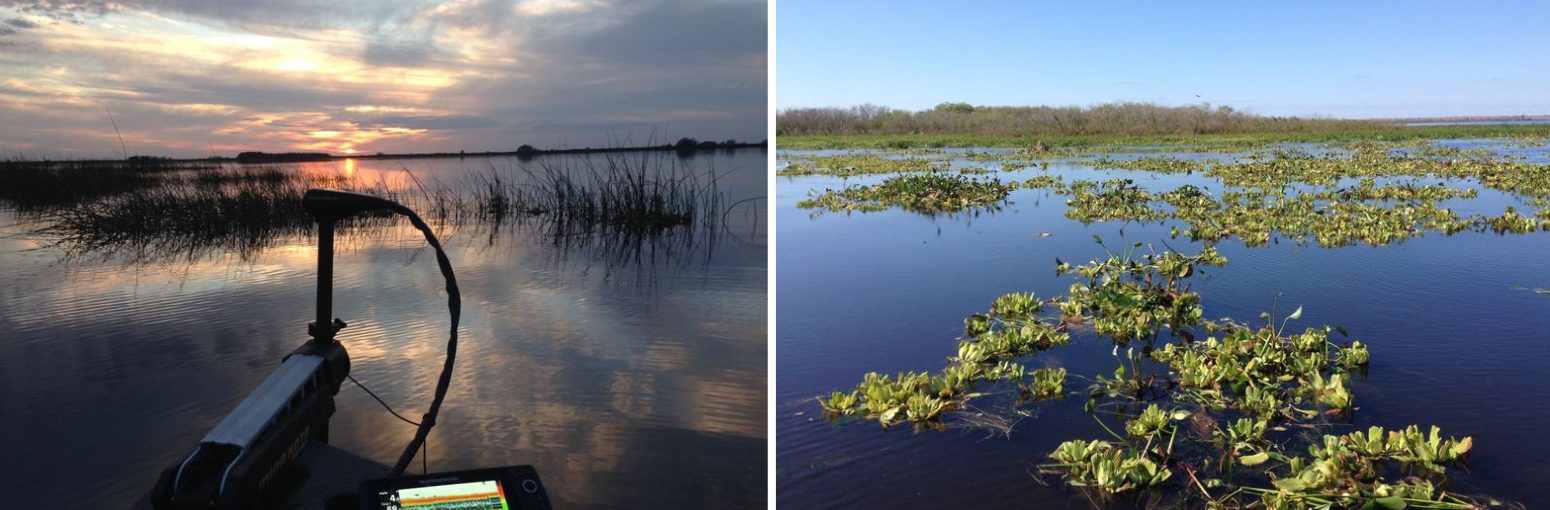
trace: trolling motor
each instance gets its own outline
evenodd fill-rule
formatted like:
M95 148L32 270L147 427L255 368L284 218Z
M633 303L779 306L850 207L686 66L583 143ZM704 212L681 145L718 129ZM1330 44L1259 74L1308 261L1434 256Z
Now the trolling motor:
M414 437L386 478L362 481L354 498L345 495L344 505L375 510L449 505L465 508L484 503L496 508L549 509L549 501L535 470L529 465L405 477L401 476L433 426L448 387L455 358L460 296L451 265L434 233L415 212L395 202L368 195L334 190L308 189L303 198L303 207L318 223L318 272L315 322L308 323L309 340L283 359L281 366L202 439L194 452L179 464L163 471L149 497L155 510L214 509L248 509L262 497L271 496L281 472L290 464L310 441L328 442L329 420L335 410L334 397L349 374L349 355L334 336L347 324L332 316L332 282L335 227L338 221L363 212L386 210L408 217L436 251L438 265L447 282L448 306L452 319L446 359L429 409L422 418Z
M332 288L334 227L338 220L361 212L389 208L396 204L373 196L327 190L308 190L302 203L318 224L318 268L316 318L307 328L310 339L283 359L281 366L203 438L194 452L177 466L164 470L152 493L152 506L157 509L180 509L246 508L271 485L282 468L299 454L309 440L328 442L329 420L335 410L334 397L350 371L349 353L334 337L347 324L332 316Z

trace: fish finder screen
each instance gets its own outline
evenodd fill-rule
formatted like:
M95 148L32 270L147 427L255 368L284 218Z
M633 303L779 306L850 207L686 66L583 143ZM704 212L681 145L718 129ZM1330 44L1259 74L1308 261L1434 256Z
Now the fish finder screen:
M511 510L499 481L490 480L446 485L410 488L380 493L382 509L388 510Z

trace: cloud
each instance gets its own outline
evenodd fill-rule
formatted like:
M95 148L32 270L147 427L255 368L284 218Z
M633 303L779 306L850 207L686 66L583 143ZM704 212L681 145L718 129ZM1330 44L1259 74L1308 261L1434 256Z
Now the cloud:
M0 7L0 32L27 49L0 53L0 115L27 114L46 128L34 132L13 121L0 126L0 150L54 147L72 151L92 151L104 103L112 108L126 137L163 144L171 153L208 154L208 147L265 146L288 143L319 147L319 139L339 141L334 150L413 151L502 150L525 142L538 146L603 146L618 138L764 139L766 6L756 1L467 0L390 3L355 1L278 0L235 3L182 0L129 0L112 2L34 1ZM179 140L187 132L212 140ZM8 85L12 80L30 84L29 89ZM79 133L81 144L72 143L68 133ZM336 131L337 137L307 136Z
M349 121L361 126L374 127L395 127L411 129L438 130L456 130L491 127L500 125L493 119L474 115L447 115L443 116L387 116Z

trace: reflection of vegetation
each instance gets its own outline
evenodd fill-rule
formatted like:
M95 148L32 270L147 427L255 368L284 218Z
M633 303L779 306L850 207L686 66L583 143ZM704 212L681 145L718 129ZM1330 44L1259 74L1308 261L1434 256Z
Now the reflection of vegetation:
M907 421L923 428L942 428L973 399L993 398L985 386L1014 385L1026 396L1050 396L1054 378L1035 370L1031 382L1019 360L1068 344L1071 334L1088 329L1113 343L1118 366L1111 376L1097 375L1088 390L1087 410L1112 436L1112 440L1068 440L1048 455L1054 462L1040 466L1039 476L1053 475L1100 498L1151 487L1170 489L1175 507L1297 509L1324 508L1475 508L1473 501L1444 489L1450 467L1462 465L1472 448L1472 438L1443 437L1439 429L1413 426L1387 431L1380 427L1344 435L1327 433L1336 420L1347 420L1355 408L1350 379L1366 372L1369 347L1359 342L1337 345L1330 336L1345 329L1325 326L1290 334L1285 327L1302 316L1301 308L1282 318L1268 312L1262 326L1204 319L1200 299L1185 283L1200 267L1227 263L1210 248L1193 256L1170 251L1138 256L1139 242L1126 252L1080 266L1057 261L1057 272L1080 276L1067 295L1044 300L1017 292L997 299L988 313L969 316L956 356L939 373L866 374L855 390L818 399L827 417L863 416L888 426ZM1123 418L1123 435L1105 423L1104 414ZM1174 340L1159 339L1165 329Z
M932 172L906 175L890 178L877 185L867 186L852 186L840 191L828 190L823 193L813 195L797 204L801 208L822 208L831 211L879 211L895 206L921 213L950 212L990 205L1004 200L1018 185L1014 182L1003 183L998 179L976 179L964 176Z

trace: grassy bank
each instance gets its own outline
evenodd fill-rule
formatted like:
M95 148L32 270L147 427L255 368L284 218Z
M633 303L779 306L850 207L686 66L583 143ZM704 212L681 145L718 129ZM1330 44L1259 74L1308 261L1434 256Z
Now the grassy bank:
M1030 147L1041 141L1053 147L1076 147L1152 145L1183 145L1227 149L1273 143L1304 142L1346 142L1364 140L1397 142L1418 140L1496 138L1540 140L1550 139L1550 124L1528 125L1482 125L1420 126L1376 125L1336 130L1186 135L1173 134L1155 135L1037 135L911 134L779 136L776 148L783 150L939 148L952 147Z

